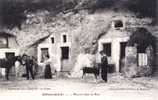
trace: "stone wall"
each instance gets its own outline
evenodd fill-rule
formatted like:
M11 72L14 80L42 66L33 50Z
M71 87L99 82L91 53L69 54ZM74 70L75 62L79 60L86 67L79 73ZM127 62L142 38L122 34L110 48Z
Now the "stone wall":
M146 52L144 53L138 53L136 47L126 47L126 53L125 62L125 66L123 71L124 71L125 76L130 77L135 77L142 76L140 77L145 76L149 76L153 74L154 64L155 63L154 60L155 58L152 46L149 46L146 48ZM141 54L147 57L144 57L146 58L141 59L140 60L139 55L141 55ZM141 64L140 66L140 61L141 62L144 62L142 63Z
M125 76L129 77L133 77L137 75L137 51L136 47L126 47L125 56L125 65L123 71L125 75Z

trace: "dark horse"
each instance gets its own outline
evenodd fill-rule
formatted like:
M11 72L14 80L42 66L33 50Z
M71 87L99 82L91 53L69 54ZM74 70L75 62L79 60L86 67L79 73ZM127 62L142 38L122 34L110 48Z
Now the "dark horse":
M5 68L6 70L5 74L6 72L5 76L6 80L9 80L9 76L10 70L14 65L16 60L17 60L18 57L16 56L12 56L14 57L10 56L6 58L1 58L0 61L0 68Z
M86 73L89 74L94 74L95 78L96 78L96 80L99 75L99 68L95 67L90 68L92 67L83 67L83 72L82 79Z

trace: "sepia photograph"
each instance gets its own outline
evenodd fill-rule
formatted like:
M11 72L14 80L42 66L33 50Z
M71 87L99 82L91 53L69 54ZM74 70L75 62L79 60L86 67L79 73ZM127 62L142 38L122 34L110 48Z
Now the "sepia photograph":
M54 97L78 97L82 96L87 97L97 98L101 97L105 100L157 100L158 96L158 0L0 0L0 98L3 97L14 97L18 100L24 99L28 100L27 97L35 98L33 97L48 97L55 99Z

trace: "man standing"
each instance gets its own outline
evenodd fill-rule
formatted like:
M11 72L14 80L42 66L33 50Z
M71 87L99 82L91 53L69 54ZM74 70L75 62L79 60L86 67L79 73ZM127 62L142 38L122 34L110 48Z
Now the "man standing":
M104 81L107 82L107 67L108 61L107 63L107 58L106 54L102 51L100 52L101 56L101 76Z
M101 69L101 55L100 52L97 52L97 54L96 54L96 66L97 66L97 68L99 68L99 71ZM100 72L100 71L99 72Z
M25 55L23 55L24 64L26 67L26 77L28 81L29 79L29 73L34 81L33 67L33 62L30 58L29 56Z
M6 70L6 79L9 80L9 76L10 70L13 65L13 61L11 60L13 60L11 56L8 56L8 58L6 58L4 62L5 62Z

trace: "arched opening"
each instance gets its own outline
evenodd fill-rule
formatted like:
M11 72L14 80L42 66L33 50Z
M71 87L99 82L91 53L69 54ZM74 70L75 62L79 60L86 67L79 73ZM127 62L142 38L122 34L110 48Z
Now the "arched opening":
M152 75L156 68L156 64L155 66L156 60L155 61L156 57L156 38L145 28L141 27L137 27L135 31L133 31L127 44L128 47L132 47L136 49L136 51L134 55L136 55L135 62L133 64L129 63L125 63L127 64L126 67L128 69L130 69L130 65L132 69L133 66L132 72L134 70L136 76L147 76ZM132 55L127 55L126 58L132 58ZM127 59L129 60L131 59ZM130 71L128 72L130 73ZM135 69L134 68L135 67Z

